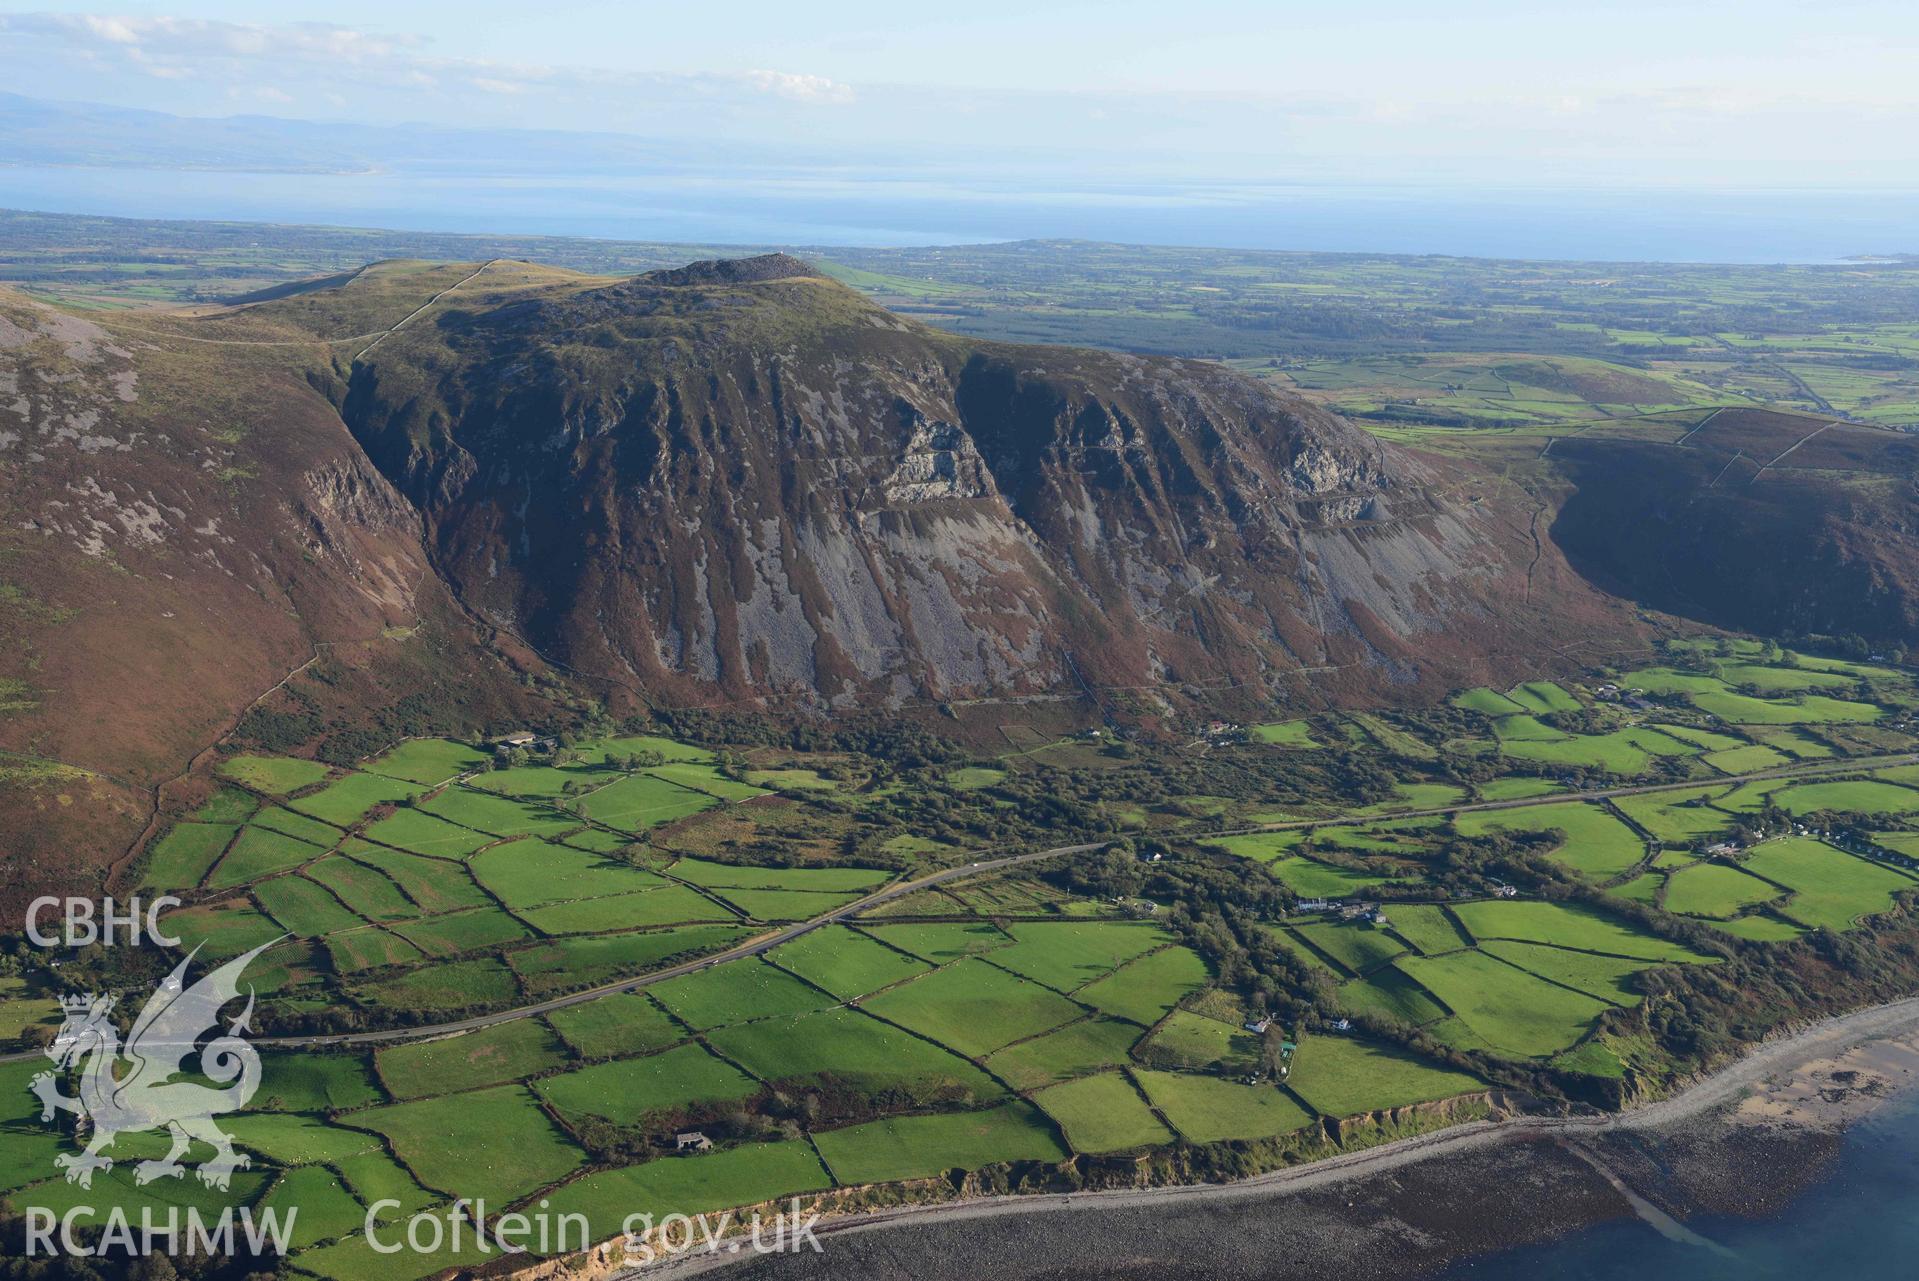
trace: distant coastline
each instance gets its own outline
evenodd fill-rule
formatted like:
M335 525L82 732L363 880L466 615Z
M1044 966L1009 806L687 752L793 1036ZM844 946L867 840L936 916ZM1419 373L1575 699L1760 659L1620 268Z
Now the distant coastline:
M705 244L924 247L1030 239L1068 239L1195 248L1401 254L1568 261L1748 264L1831 264L1910 251L1919 216L1919 193L1645 191L1321 186L1286 187L1182 181L1149 197L1080 177L1056 182L959 171L934 180L900 181L809 168L697 171L681 163L653 169L631 164L573 172L495 170L456 164L430 170L355 166L327 159L308 167L260 170L0 163L0 207L79 215L337 225L372 229L568 236Z

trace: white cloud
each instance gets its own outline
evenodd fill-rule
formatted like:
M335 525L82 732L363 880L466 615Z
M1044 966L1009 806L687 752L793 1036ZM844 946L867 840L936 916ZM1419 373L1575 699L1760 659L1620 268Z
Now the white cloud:
M386 58L423 43L416 37L381 36L337 24L305 22L269 26L199 19L88 14L41 13L0 15L0 34L36 37L88 52L119 51L138 58L361 61Z
M855 101L853 86L824 76L775 70L677 75L612 70L590 66L550 67L433 56L421 36L381 34L331 23L250 24L198 19L42 12L0 15L0 49L29 40L48 45L95 66L119 65L145 75L176 80L197 74L252 81L284 78L298 72L420 90L466 88L490 95L519 94L536 90L682 94L709 100L775 98L798 103L845 104Z
M757 69L745 73L744 80L760 91L796 101L839 104L852 103L855 97L852 87L822 76Z

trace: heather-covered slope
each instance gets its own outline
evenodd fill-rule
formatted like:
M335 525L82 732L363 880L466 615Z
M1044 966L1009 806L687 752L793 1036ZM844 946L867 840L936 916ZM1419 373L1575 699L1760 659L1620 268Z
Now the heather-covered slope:
M1533 544L1526 512L1479 500L1480 476L1381 444L1330 414L1206 364L970 341L894 317L791 258L696 266L612 284L573 277L510 296L466 292L338 371L341 414L382 473L424 512L437 567L470 607L526 636L550 657L673 702L772 695L803 703L899 702L1103 688L1299 693L1301 673L1350 692L1424 680L1443 685L1478 671L1489 649L1532 653L1608 615L1607 607ZM1561 590L1527 592L1528 567ZM372 272L335 293L376 285Z
M1551 531L1578 569L1606 588L1675 614L1763 634L1859 634L1875 644L1913 647L1919 632L1919 441L1898 432L1768 411L1729 408L1670 445L1659 440L1569 438L1555 443L1551 458L1573 487Z
M0 635L0 877L12 894L30 890L44 871L84 866L118 855L146 822L154 786L177 773L254 699L326 646L369 640L417 621L420 592L437 593L419 538L418 516L372 466L302 370L322 354L309 343L286 347L189 339L193 326L150 316L118 316L98 322L0 292Z

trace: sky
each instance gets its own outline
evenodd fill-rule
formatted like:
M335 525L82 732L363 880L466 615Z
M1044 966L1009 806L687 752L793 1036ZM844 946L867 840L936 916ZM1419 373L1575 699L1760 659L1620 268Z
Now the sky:
M1219 181L1732 189L1919 188L1919 6L1908 0L1774 0L1349 2L972 0L935 6L879 0L466 3L173 3L0 10L0 90L203 117L254 114L358 124L410 123L616 132L679 142L793 148L824 162L978 165L982 156L1153 182L1171 176Z

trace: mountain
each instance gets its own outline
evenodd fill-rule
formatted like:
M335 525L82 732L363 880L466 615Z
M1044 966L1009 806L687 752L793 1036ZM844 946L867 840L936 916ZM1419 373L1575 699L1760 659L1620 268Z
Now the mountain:
M1068 720L1430 699L1446 688L1586 662L1648 634L1640 604L1727 625L1910 636L1915 612L1911 443L1897 434L1731 410L1682 438L1624 426L1484 459L1386 444L1325 411L1213 364L972 340L896 317L789 256L771 255L611 279L518 263L387 262L221 307L76 315L0 292L0 777L8 883L25 888L112 860L136 841L170 779L243 720L255 742L352 758L399 734L538 716L542 698L589 694L624 710L648 705L949 714L991 730L1007 701L1061 703Z
M795 705L837 707L1098 691L1240 690L1240 703L1451 681L1486 670L1488 651L1532 651L1607 607L1546 555L1534 578L1563 587L1526 598L1531 516L1482 499L1494 482L1473 470L1385 445L1326 412L1207 364L968 340L895 317L793 258L771 255L604 282L564 277L512 296L463 300L339 369L339 415L383 476L421 512L434 565L464 603L558 662L675 703L770 696Z

